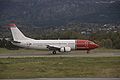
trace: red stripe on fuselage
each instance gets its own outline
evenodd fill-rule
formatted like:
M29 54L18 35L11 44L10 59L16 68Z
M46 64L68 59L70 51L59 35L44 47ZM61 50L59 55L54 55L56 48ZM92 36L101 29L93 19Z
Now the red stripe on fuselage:
M75 41L76 49L77 50L88 50L89 49L88 44L88 40L77 40Z
M87 40L76 40L75 42L76 50L89 50L94 49L99 47L99 45L94 43L94 42Z

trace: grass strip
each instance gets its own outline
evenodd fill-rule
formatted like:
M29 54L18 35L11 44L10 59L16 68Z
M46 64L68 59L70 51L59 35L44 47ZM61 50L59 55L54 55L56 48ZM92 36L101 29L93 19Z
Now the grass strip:
M96 57L98 58L92 57L58 57L40 57L34 58L35 57L31 58L12 58L0 59L0 78L2 79L9 78L7 79L14 78L49 78L47 77L51 78L53 77L57 78L74 77L83 77L100 78L120 78L120 57Z

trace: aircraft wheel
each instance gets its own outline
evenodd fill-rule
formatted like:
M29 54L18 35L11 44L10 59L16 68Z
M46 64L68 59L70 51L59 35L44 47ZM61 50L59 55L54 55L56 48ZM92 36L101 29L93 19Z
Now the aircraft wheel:
M87 54L91 53L90 52L90 50L87 50Z
M54 49L53 54L56 54L56 51Z

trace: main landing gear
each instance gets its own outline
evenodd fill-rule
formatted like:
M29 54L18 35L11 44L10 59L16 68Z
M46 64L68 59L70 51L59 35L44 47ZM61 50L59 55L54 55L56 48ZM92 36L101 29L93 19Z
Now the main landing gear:
M52 50L54 51L51 53L56 54L56 50Z

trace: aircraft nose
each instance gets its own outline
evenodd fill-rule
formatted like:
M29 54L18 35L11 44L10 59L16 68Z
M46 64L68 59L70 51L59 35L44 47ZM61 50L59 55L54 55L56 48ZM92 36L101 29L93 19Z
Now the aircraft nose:
M97 48L100 46L98 44L94 44L94 47Z
M99 45L91 41L90 41L88 45L90 49L94 49L99 47Z

